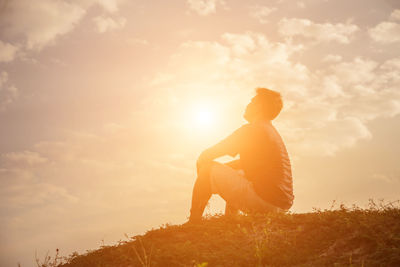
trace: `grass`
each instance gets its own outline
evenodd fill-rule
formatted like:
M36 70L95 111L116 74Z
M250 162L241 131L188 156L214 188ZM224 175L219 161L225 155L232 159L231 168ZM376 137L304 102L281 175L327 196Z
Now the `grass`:
M80 255L76 252L58 262L38 263L39 267L62 266L66 267L83 266L192 266L200 267L211 266L400 266L400 214L399 203L377 204L371 200L368 208L364 209L354 206L350 208L342 205L335 209L323 210L316 209L312 212L299 214L290 213L286 214L273 214L239 215L235 217L227 217L220 215L208 216L201 225L164 225L157 229L150 230L143 235L134 236L113 246L103 246L99 249Z

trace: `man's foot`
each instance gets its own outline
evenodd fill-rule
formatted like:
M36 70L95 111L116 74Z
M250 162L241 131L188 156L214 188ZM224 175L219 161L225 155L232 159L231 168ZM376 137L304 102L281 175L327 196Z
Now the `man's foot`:
M225 211L224 215L227 217L234 217L239 214L239 209L235 207L227 202L225 207Z
M202 224L203 222L202 218L200 217L192 217L190 218L189 219L186 223L182 224L184 225L195 225Z

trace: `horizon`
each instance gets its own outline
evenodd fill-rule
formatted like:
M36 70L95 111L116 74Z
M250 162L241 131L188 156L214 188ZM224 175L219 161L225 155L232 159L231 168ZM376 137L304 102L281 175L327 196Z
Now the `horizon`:
M400 3L395 1L358 0L353 2L325 0L274 1L186 0L148 3L144 1L110 0L59 1L43 0L27 3L20 0L0 1L0 180L1 225L0 266L34 266L35 249L40 258L58 248L61 255L68 255L75 251L81 252L124 239L124 234L135 235L166 223L183 224L189 215L192 190L196 177L196 160L202 151L224 138L245 123L243 113L258 87L264 87L281 93L284 108L272 122L284 140L292 164L294 201L291 211L297 213L308 212L316 208L329 208L333 202L366 207L370 199L392 201L399 200L400 176L398 160L400 125ZM205 212L212 214L224 211L224 200L214 195ZM227 156L218 160L223 162L233 159Z

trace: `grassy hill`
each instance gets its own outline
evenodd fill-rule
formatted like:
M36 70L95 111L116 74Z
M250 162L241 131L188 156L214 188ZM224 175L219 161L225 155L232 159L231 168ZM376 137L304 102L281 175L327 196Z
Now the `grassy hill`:
M97 250L89 251L81 256L75 253L63 259L64 264L58 264L57 259L48 258L42 263L38 262L38 266L62 266L66 267L81 266L217 266L400 266L400 208L393 205L377 205L372 202L368 209L362 209L357 207L347 208L343 206L334 210L315 210L311 213L295 214L242 215L234 217L226 217L219 215L207 217L201 225L165 225L157 229L150 230L143 235L135 236L114 246L104 246Z

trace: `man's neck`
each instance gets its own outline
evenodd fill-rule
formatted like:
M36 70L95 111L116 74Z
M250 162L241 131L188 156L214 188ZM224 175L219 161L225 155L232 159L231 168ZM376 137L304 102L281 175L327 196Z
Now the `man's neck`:
M254 120L253 123L262 123L260 124L267 123L271 123L271 120L266 119L262 118L258 118Z

